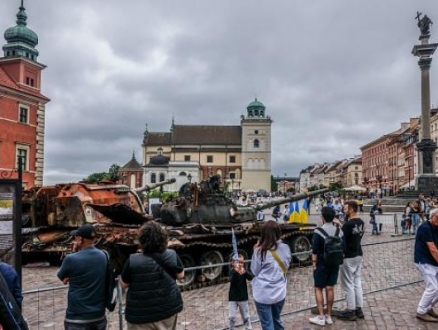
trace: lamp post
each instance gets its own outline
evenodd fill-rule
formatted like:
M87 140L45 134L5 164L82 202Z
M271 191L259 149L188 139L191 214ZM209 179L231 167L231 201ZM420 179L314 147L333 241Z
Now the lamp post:
M284 173L284 187L283 194L286 195L286 179L287 173Z
M189 182L190 183L191 183L192 177L193 176L189 173L187 176L187 178Z

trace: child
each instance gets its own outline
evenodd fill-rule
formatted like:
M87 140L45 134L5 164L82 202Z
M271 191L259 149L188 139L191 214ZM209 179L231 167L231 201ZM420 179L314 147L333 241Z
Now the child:
M238 261L234 260L231 261L229 277L230 281L229 296L229 329L234 330L235 328L237 311L239 309L246 330L252 330L250 319L248 301L247 280L251 281L254 276L250 272L245 269L244 258L240 253L238 256Z

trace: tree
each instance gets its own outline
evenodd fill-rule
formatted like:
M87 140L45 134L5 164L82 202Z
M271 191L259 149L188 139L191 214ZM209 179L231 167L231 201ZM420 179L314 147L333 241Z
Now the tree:
M109 169L108 175L108 179L114 182L116 182L120 180L119 172L120 168L120 166L116 164L113 164Z
M278 184L275 180L272 174L271 176L271 192L276 192L278 189Z
M101 172L99 173L93 173L91 174L87 177L83 179L84 182L89 183L97 183L101 181L106 179L108 175L109 174L105 172Z
M117 182L120 178L119 174L120 166L116 164L113 164L109 169L109 171L107 172L93 173L91 174L87 177L83 179L84 182L89 183L97 183L103 180L108 180L113 182Z

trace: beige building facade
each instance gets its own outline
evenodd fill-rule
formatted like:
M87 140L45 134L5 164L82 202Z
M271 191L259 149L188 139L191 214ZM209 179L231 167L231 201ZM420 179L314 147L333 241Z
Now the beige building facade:
M176 163L180 164L185 162L197 165L197 173L193 173L193 166L191 166L190 178L192 182L205 180L214 175L220 176L221 185L229 191L256 191L260 189L270 191L271 185L271 129L272 121L269 116L265 115L265 105L256 99L247 106L247 115L241 115L240 126L188 125L177 125L173 122L170 132L151 132L146 128L143 141L143 161L144 167L143 184L151 183L153 177L157 178L157 169L156 164L150 164L151 160L156 161L156 156L160 155L168 159L168 163L159 165L158 182L173 178L181 182L181 176L188 175L188 170L177 174L174 169L170 171L168 165ZM154 173L150 170L155 167Z

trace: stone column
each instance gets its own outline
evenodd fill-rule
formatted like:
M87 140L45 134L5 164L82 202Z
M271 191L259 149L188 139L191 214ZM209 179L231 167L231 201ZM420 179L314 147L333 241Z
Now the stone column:
M423 193L428 193L431 188L436 189L438 184L438 177L435 176L434 169L434 153L437 147L435 142L431 140L430 129L430 69L432 61L432 56L438 45L437 43L429 44L429 36L430 38L429 28L422 30L420 26L421 21L419 21L419 26L422 33L419 38L422 44L414 46L412 53L415 56L420 57L418 62L421 72L421 126L422 132L421 141L417 143L417 147L419 154L419 167L418 171L419 175L416 179L416 189Z

